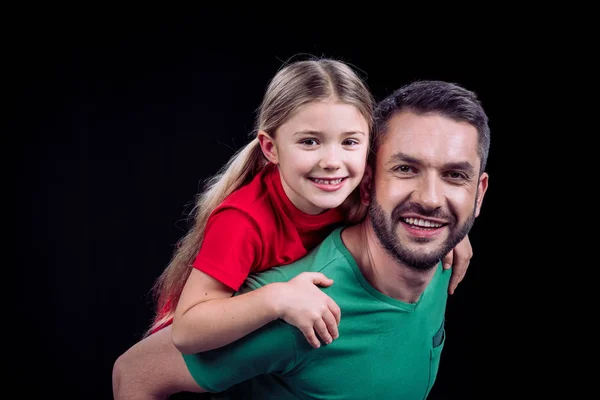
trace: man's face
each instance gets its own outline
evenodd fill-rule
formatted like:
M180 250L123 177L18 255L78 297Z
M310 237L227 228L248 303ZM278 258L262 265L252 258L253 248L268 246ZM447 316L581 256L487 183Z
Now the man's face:
M369 216L378 238L390 256L407 265L419 269L430 269L466 236L479 212L488 182L488 176L485 172L479 177L480 161L477 151L478 137L476 128L465 122L457 122L437 114L416 115L410 112L403 112L390 119L388 132L378 148L374 174L370 171L370 195Z

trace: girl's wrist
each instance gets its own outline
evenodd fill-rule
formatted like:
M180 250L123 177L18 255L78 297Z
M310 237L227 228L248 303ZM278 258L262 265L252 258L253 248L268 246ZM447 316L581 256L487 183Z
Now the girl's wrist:
M271 283L261 288L265 301L264 303L267 310L268 315L274 320L281 318L283 314L283 308L281 298L282 283L277 282L275 283Z

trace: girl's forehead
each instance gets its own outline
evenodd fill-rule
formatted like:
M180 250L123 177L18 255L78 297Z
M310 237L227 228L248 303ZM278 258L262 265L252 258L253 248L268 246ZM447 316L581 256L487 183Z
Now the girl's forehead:
M320 101L306 104L301 107L278 129L283 132L296 131L302 130L323 132L325 133L360 132L368 135L369 126L367 120L362 114L358 108L353 105L345 103L329 101Z

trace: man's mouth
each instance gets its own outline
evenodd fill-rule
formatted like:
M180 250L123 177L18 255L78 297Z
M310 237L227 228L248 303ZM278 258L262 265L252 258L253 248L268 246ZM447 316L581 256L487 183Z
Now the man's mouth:
M401 218L401 221L413 227L421 229L438 229L448 224L445 223L441 223L418 218L414 218Z

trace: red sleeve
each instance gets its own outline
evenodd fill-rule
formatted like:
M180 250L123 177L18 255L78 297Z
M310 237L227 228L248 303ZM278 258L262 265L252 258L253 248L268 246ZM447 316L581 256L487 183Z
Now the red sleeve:
M235 209L225 209L211 216L208 221L202 245L193 265L197 269L211 276L236 291L246 279L250 272L258 263L261 253L261 244L260 235L254 222L247 214Z

